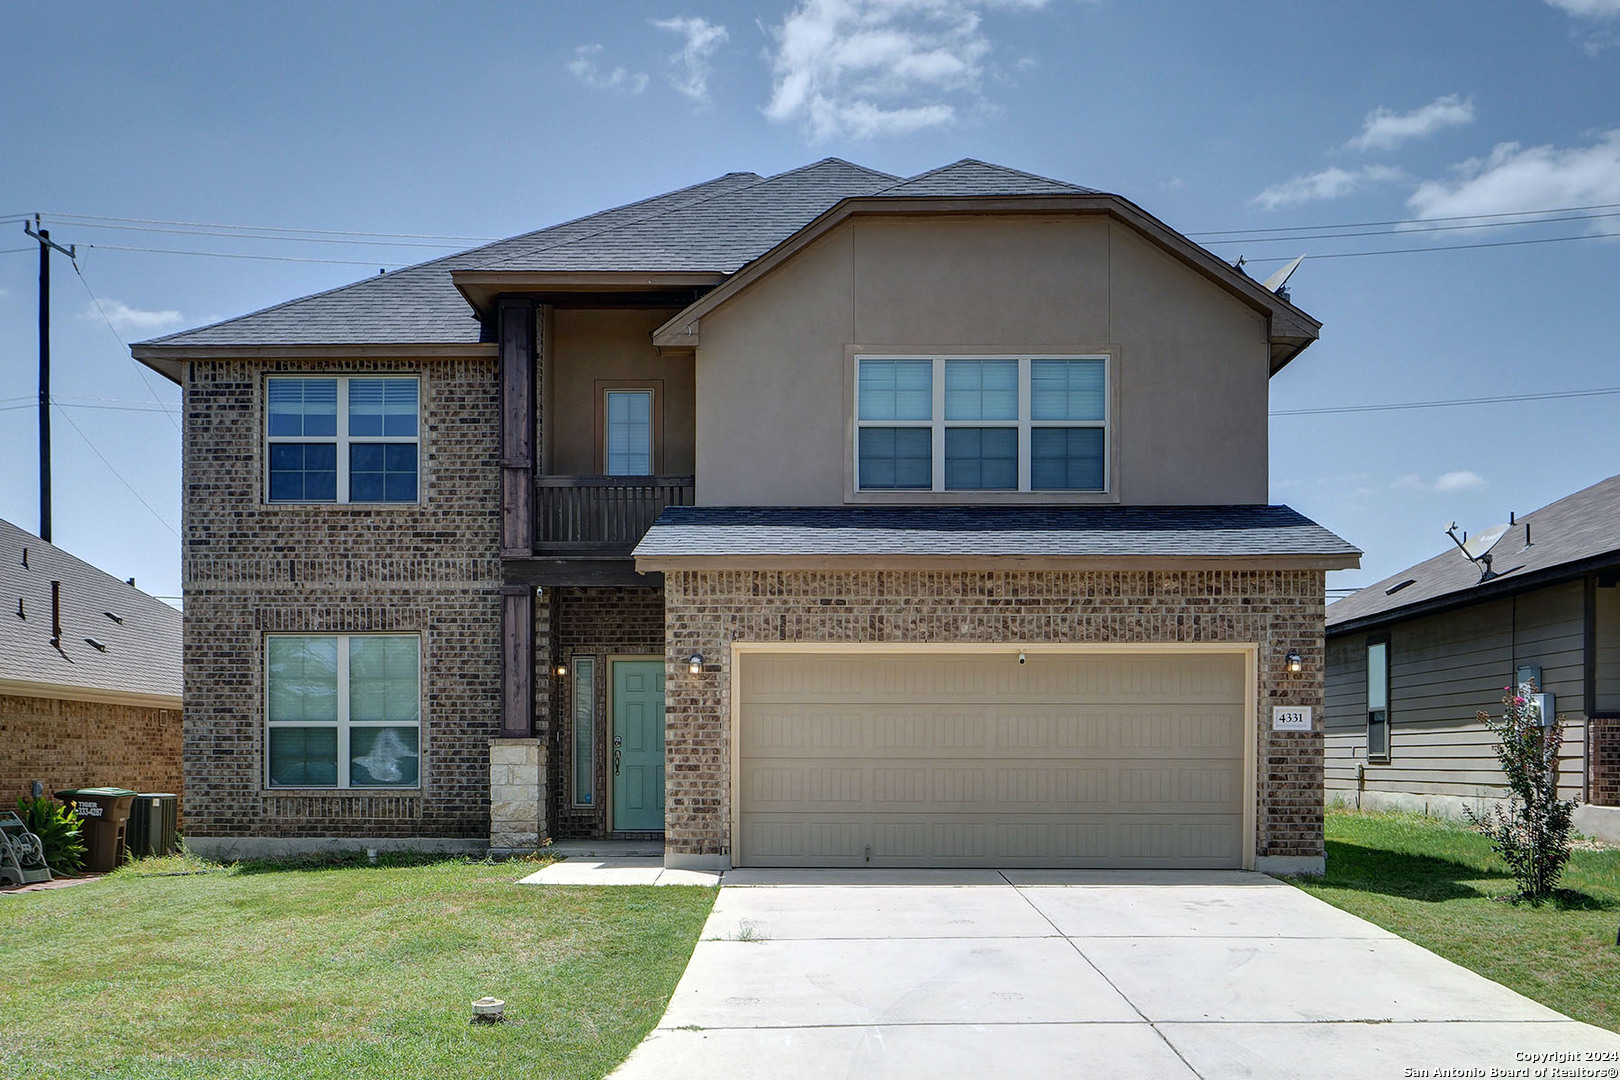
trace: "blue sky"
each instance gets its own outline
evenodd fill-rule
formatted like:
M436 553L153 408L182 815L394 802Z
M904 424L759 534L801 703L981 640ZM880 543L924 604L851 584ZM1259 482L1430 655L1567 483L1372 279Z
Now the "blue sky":
M1476 531L1620 471L1620 393L1360 413L1296 411L1614 389L1620 379L1620 0L1503 0L1491 3L1158 3L1117 0L773 0L768 3L395 3L12 3L0 8L0 37L11 43L0 81L11 119L0 199L0 517L36 529L36 259L17 215L39 212L57 241L78 244L78 270L64 257L53 263L55 541L158 595L179 595L180 467L175 388L131 362L123 343L227 317L491 238L513 234L736 170L774 173L831 155L905 175L971 156L1119 193L1261 278L1302 251L1310 255L1291 283L1295 301L1324 322L1321 340L1272 382L1270 492L1365 548L1364 571L1333 575L1333 588L1369 583L1444 549L1449 520Z

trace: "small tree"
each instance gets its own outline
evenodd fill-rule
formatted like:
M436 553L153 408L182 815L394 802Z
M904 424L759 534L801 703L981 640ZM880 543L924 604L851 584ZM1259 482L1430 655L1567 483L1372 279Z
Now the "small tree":
M1503 716L1498 719L1483 711L1477 717L1497 736L1496 753L1511 793L1506 808L1499 804L1483 815L1464 808L1471 825L1491 840L1493 848L1507 862L1518 883L1518 897L1537 903L1551 895L1570 855L1574 801L1557 798L1557 761L1565 733L1562 716L1543 726L1532 700L1536 688L1531 682L1505 688Z

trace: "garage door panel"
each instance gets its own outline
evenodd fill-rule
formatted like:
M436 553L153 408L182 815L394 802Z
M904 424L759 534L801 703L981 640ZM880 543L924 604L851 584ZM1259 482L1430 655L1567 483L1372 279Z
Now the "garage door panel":
M751 821L742 840L762 864L790 866L882 866L973 865L1019 867L1058 866L1179 866L1213 868L1231 865L1222 852L1240 843L1241 821L1237 816L1213 819L1192 815L1165 815L1160 819L1121 824L1110 816L1029 816L990 822L980 819L947 817L931 821L863 815L831 816L814 821L766 816Z
M928 866L1241 866L1244 784L1245 662L1240 654L1034 654L1021 666L1010 649L980 654L748 654L738 669L738 833L733 855L741 865Z

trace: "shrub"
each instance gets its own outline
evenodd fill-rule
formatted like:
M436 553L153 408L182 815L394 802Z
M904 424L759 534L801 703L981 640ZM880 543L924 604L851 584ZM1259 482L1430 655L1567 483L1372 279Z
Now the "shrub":
M1562 716L1543 726L1531 702L1535 685L1526 683L1505 689L1503 715L1499 719L1480 711L1479 718L1498 738L1495 751L1511 794L1506 808L1499 804L1483 815L1465 807L1468 821L1492 842L1493 847L1507 863L1518 884L1518 897L1537 903L1551 895L1571 853L1573 801L1557 798L1557 759L1565 735Z
M72 875L81 872L86 848L82 838L81 819L73 810L45 796L18 799L18 812L28 830L38 836L42 843L47 866L54 872Z

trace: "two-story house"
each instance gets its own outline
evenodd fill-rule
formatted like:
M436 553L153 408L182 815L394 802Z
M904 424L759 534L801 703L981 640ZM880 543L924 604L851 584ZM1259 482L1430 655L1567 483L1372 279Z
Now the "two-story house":
M185 398L186 810L192 847L218 853L343 844L531 848L544 838L663 837L668 865L1322 867L1324 572L1357 564L1353 547L1267 496L1267 381L1317 337L1311 317L1120 197L969 160L905 180L831 158L772 178L740 173L133 348L137 357L183 385Z

